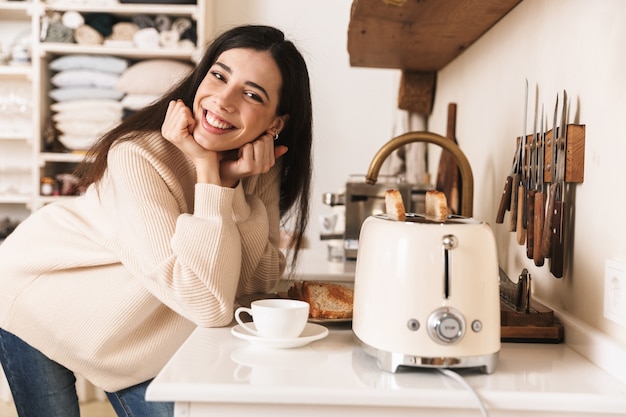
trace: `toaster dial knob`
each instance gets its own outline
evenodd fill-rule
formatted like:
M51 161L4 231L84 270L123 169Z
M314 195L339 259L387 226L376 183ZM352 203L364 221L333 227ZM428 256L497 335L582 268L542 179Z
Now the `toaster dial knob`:
M445 307L436 310L431 314L428 320L428 332L431 338L436 342L440 344L448 344L453 343L460 339L463 335L465 330L465 323L462 314L454 309L449 307Z

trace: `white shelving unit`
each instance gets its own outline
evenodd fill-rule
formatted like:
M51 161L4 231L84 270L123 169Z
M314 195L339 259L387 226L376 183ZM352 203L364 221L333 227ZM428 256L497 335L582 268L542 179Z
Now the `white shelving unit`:
M51 117L49 93L51 87L50 78L54 73L47 67L54 58L67 55L108 55L126 59L133 63L148 59L172 59L191 62L193 50L168 48L141 49L130 47L115 47L104 45L85 45L74 43L48 42L39 38L44 25L44 17L53 13L61 15L67 12L77 12L84 16L96 13L112 15L117 20L130 21L133 16L142 15L151 16L164 15L173 18L190 18L195 25L198 47L202 47L213 32L211 14L213 1L197 0L195 4L176 4L122 3L107 5L95 5L90 2L48 0L14 1L0 0L0 44L3 52L9 49L17 36L31 34L31 62L27 65L0 64L0 117L6 113L1 112L9 97L16 97L10 89L19 89L22 94L25 90L29 99L27 130L18 131L10 128L10 124L0 122L0 218L11 217L22 219L42 206L61 197L45 196L40 194L41 179L66 170L70 171L84 158L82 153L59 151L51 151L44 146L44 133Z
M7 218L20 220L28 216L32 208L34 175L34 144L38 133L36 107L37 93L33 87L33 81L37 76L38 70L31 62L12 59L12 49L18 44L26 43L29 39L32 49L32 37L36 30L37 19L33 12L33 3L16 1L0 1L0 220Z

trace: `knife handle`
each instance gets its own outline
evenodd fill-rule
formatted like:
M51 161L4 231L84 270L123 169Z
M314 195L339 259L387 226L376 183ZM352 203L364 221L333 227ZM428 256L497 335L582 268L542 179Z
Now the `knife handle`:
M506 179L499 207L496 218L496 223L501 224L503 223L506 210L509 210L511 203L512 186L513 178L509 175Z
M516 232L517 220L518 193L519 174L514 174L513 176L511 196L510 207L510 212L511 216L509 220L509 232Z
M527 229L528 215L528 194L530 189L524 186L522 195L524 196L523 201L523 208L522 225L523 229Z
M536 192L534 200L534 233L533 233L535 240L533 247L533 259L536 266L544 266L544 256L542 256L542 243L543 245L542 236L544 225L544 196L543 192Z
M524 208L526 199L525 193L525 189L523 185L518 185L517 212L517 226L516 224L517 240L518 244L523 245L525 242L525 231L523 221L525 214Z
M550 190L548 198L548 205L545 211L544 223L543 227L542 236L541 253L544 258L549 258L551 255L552 227L552 220L554 208L554 201L556 197L556 193L558 185L553 183L550 187Z
M534 249L534 202L536 191L534 190L529 190L527 193L527 228L526 226L527 233L526 242L527 252L527 256L529 259L533 259Z
M564 262L564 245L563 222L563 216L565 205L564 201L553 202L554 204L552 223L551 257L550 266L550 272L557 278L563 278Z

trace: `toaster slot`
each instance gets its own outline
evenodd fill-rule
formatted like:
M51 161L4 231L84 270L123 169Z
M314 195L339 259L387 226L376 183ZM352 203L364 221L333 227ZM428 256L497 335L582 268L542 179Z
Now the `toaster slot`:
M442 240L443 258L444 269L443 286L444 290L443 295L444 299L448 299L451 293L450 278L450 273L451 255L450 251L454 249L458 246L457 238L453 235L445 235Z

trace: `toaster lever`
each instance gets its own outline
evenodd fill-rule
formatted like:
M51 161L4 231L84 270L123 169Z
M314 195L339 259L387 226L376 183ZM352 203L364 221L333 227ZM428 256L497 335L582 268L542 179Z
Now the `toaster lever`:
M445 299L449 298L450 294L450 260L449 251L455 249L458 245L458 241L455 235L444 235L442 241L443 252L444 270L444 293L443 295Z

